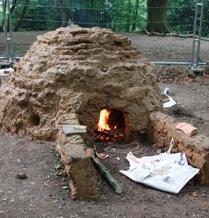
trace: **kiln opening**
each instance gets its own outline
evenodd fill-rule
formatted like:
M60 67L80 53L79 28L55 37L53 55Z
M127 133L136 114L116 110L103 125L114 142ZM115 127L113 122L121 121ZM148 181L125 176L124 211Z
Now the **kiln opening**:
M100 112L98 122L94 131L96 135L95 138L98 141L119 142L124 140L125 136L125 134L126 124L124 115L122 111L115 109L102 109Z

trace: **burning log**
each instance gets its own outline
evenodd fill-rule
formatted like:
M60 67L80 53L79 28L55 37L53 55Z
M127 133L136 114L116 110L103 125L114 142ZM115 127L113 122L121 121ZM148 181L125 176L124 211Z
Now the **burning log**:
M95 129L94 132L96 134L95 138L96 142L97 140L100 141L107 141L118 142L124 140L124 134L119 132L116 130L103 130L101 131L97 129Z
M105 130L105 129L101 131L96 129L93 131L97 134L101 134L104 135L108 137L114 137L115 133L114 135L113 131L109 130Z

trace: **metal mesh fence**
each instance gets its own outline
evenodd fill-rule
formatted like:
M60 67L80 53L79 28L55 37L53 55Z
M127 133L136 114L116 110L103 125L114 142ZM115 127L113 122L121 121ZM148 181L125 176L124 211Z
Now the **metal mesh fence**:
M53 30L59 27L75 24L84 27L92 27L96 26L113 29L113 31L128 35L132 40L134 46L142 50L143 54L152 61L186 61L192 58L192 38L194 22L195 6L196 1L187 0L169 1L166 8L162 5L155 5L157 1L151 0L90 0L86 1L82 0L20 0L18 1L8 0L10 5L13 44L15 55L21 56L25 53L36 38L36 36L50 30ZM205 39L209 38L209 2L205 1L204 17L203 22L203 36ZM209 42L206 40L201 43L201 55L203 59L207 59L208 55ZM3 32L3 28L1 28L0 49L0 56L3 56L5 51L5 38ZM3 25L5 21L3 13L3 4L6 0L0 0L0 24ZM164 23L165 17L167 21Z
M200 54L200 58L201 58L207 61L209 60L209 1L207 1L209 0L205 1L204 7L204 11L202 25L203 32L202 37L203 40L201 45Z

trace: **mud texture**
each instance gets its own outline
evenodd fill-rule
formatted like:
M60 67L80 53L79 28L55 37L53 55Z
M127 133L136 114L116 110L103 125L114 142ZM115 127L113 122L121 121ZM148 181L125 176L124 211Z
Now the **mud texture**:
M8 77L8 81L3 84L0 88L0 128L4 131L8 131L20 135L30 135L33 139L46 140L56 140L57 145L56 148L61 157L61 161L69 178L69 183L72 199L91 199L97 197L97 177L89 156L85 152L85 143L80 136L67 137L63 134L62 127L63 124L76 124L86 125L90 135L97 125L100 111L105 108L120 111L124 117L125 125L124 130L127 141L136 132L143 135L148 126L149 116L151 112L162 109L160 91L154 75L156 68L145 59L142 58L139 51L132 47L130 41L127 37L118 35L109 30L97 28L88 29L78 27L72 28L68 27L66 28L61 28L38 37L37 41L33 44L24 57L15 66L15 72Z
M185 153L188 160L189 164L195 167L200 169L200 172L198 176L198 182L201 184L209 184L209 138L206 136L198 133L192 136L186 136L181 130L176 130L176 125L179 123L175 119L163 113L159 112L153 112L150 116L150 138L154 144L155 143L157 148L164 148L168 149L170 142L173 137L174 141L174 145L171 152L178 152Z
M156 68L146 60L141 57L139 52L131 46L131 42L127 37L114 34L112 31L98 28L87 29L83 28L68 28L61 28L38 37L37 41L33 44L26 54L15 67L15 73L9 76L8 82L1 86L0 91L0 126L2 130L23 135L30 135L33 139L50 140L55 140L57 133L57 126L60 119L71 114L75 114L80 124L87 125L89 131L93 129L97 122L100 110L104 108L116 109L122 111L126 119L126 126L130 131L135 130L143 133L147 127L149 115L152 111L161 110L161 101L159 89L156 83L153 74Z

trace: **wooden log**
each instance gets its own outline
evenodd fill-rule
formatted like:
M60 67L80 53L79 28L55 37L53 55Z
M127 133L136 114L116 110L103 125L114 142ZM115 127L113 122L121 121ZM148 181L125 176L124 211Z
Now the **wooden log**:
M120 141L124 140L124 134L119 132L120 131L114 130L105 130L101 131L97 130L94 130L94 132L96 135L95 140L102 141Z
M100 131L96 129L93 131L97 134L104 135L110 137L114 137L115 133L114 133L110 130L104 130Z
M97 134L101 134L111 137L121 136L121 137L125 135L121 132L117 130L103 130L101 131L96 129L93 131Z
M104 178L117 194L121 194L123 192L123 188L121 184L113 177L106 167L98 158L94 157L92 157L92 159L96 167Z

